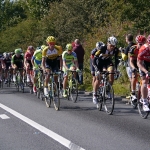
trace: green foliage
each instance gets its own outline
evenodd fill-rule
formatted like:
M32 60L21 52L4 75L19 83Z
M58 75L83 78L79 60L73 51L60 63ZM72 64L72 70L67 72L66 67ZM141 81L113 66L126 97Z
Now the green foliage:
M84 78L85 86L80 88L84 88L87 90L91 90L92 88L91 84L92 78L90 71L89 60L91 50L95 47L95 42L100 41L107 42L107 38L112 35L116 36L118 40L118 47L122 47L126 46L125 40L125 36L127 33L131 33L134 35L140 33L138 32L147 34L150 30L150 20L149 16L150 12L150 4L146 0L140 1L142 0L100 0L102 1L96 0L54 0L17 0L13 1L7 0L0 0L0 52L7 51L12 51L18 47L22 47L25 51L28 45L32 45L36 47L40 45L45 44L45 40L47 36L51 35L55 36L57 40L57 44L60 44L64 48L66 44L75 40L73 39L79 38L81 41L86 53L85 55L84 72ZM116 83L119 87L120 83L124 85L128 80L127 76L123 75Z

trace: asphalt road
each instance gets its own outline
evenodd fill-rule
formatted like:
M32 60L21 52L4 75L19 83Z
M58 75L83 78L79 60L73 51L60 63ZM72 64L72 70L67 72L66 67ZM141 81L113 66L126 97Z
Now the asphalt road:
M113 115L108 115L103 111L98 111L95 106L92 102L92 97L84 94L79 94L79 101L76 103L74 103L65 99L61 99L61 106L60 111L56 111L53 107L47 109L44 102L38 99L32 94L30 94L28 88L25 89L25 93L16 92L16 90L13 86L12 88L8 88L0 89L0 150L65 150L69 149L76 150L80 150L84 149L89 150L146 150L150 149L150 117L147 119L141 119L137 111L137 110L132 109L130 105L125 104L120 97L116 97L116 101L115 108Z

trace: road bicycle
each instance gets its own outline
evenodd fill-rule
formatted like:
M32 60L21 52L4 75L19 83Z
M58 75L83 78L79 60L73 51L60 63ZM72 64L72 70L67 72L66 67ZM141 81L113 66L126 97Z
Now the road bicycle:
M60 104L59 91L58 85L56 84L54 80L54 76L56 76L62 72L56 72L52 73L54 72L50 73L50 81L48 85L48 95L44 95L44 99L47 107L50 107L51 106L51 102L53 102L55 110L57 110L58 111L60 107Z
M7 72L5 68L4 70L4 74L7 74L7 79L6 77L5 82L6 80L8 81L4 84L7 84L7 87L10 87L12 79L12 74L11 68L9 69L7 69Z
M67 99L70 100L71 99L75 104L77 102L78 96L78 82L76 78L75 79L75 75L76 69L75 71L71 70L68 70L68 85L66 89L67 95Z
M44 94L44 77L43 70L39 67L37 79L37 87L36 85L37 89L37 98L41 99L42 100L43 100Z
M110 73L106 71L104 71L99 74L103 77L102 78L100 82L100 86L99 87L96 95L98 103L97 106L99 111L103 110L102 109L102 106L104 106L104 108L107 114L111 115L113 112L115 103L114 94L113 86L109 83L108 79L108 75L111 74L116 74L114 73Z
M23 84L22 76L20 72L24 70L22 68L18 68L20 69L17 69L16 74L16 80L15 85L18 92L21 88L21 90L24 94L24 82Z

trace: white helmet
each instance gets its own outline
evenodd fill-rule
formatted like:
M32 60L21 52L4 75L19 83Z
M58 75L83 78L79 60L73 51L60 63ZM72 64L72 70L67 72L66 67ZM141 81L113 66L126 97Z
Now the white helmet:
M113 36L112 36L108 38L108 43L112 45L116 46L117 42L117 39Z
M96 43L96 48L100 49L100 47L106 45L101 41L100 41Z

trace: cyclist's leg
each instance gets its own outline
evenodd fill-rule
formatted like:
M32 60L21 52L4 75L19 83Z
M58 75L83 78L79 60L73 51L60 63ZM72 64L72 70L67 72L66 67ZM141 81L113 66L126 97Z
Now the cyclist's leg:
M108 61L106 65L107 71L110 73L114 73L114 66L112 62L110 61ZM113 85L114 79L114 74L109 74L109 82L112 86Z
M45 64L46 62L46 72L44 86L44 95L47 96L48 94L48 85L50 77L51 67L51 59L50 61L47 57Z
M99 73L95 72L95 77L96 79L94 83L93 90L93 103L96 104L97 104L97 97L96 96L98 88L100 83L101 77Z
M145 111L149 111L150 110L148 106L148 99L147 101L148 89L147 90L148 79L146 78L146 74L142 71L140 69L140 74L142 82L141 89L141 97L140 102L143 103L143 110ZM146 68L149 66L145 66Z
M34 73L33 76L33 92L36 92L37 91L36 87L37 83L37 77L39 70L39 66L41 65L41 61L35 60L34 59L34 64L33 69Z
M29 67L30 69L30 64L27 62L25 66L26 73L27 77L27 83L31 82L30 81L30 72Z
M131 101L136 103L137 101L136 92L136 88L137 76L137 72L136 71L132 71L132 75L131 86Z
M63 83L63 97L67 97L66 91L68 78L68 73L65 67L63 67L63 73L64 71L63 78L64 76Z
M17 68L17 64L13 64L12 66L13 70L13 81L16 82L16 73L18 66Z
M92 78L92 87L94 87L94 83L96 80L95 73L95 69L93 65L92 64L92 59L90 57L90 67Z

